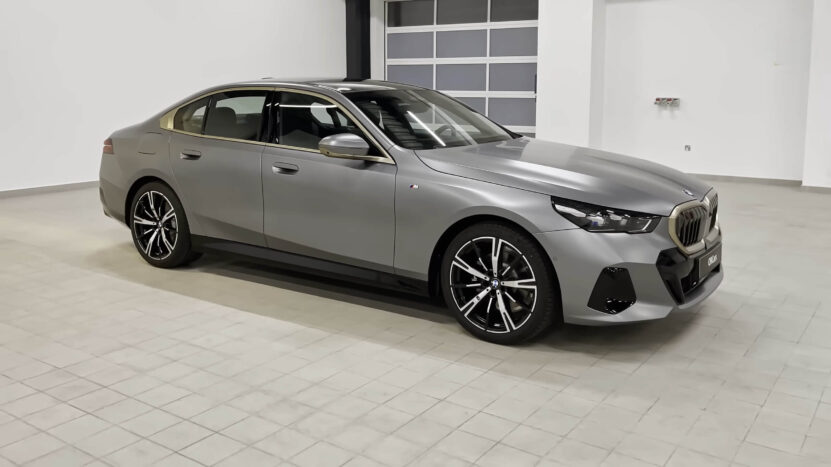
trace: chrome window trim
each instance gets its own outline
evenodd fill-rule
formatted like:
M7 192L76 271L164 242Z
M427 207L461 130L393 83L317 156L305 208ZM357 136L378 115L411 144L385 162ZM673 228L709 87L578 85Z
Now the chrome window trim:
M325 100L334 105L356 124L362 132L364 137L380 151L386 157L368 157L360 159L386 164L397 165L389 153L376 139L352 112L334 99L321 93L297 88L273 86L239 86L212 90L187 101L166 112L160 119L160 128L172 132L202 138L250 144L288 149L320 154L325 157L319 149L315 149L272 143L208 135L183 131L173 128L174 117L178 110L198 100L218 94L231 91L259 91L290 92L309 95Z

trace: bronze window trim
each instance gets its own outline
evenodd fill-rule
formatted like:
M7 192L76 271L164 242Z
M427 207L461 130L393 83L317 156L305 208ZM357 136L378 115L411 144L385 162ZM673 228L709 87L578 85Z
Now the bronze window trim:
M303 89L274 86L241 86L213 90L189 100L165 113L160 120L160 128L172 132L202 138L272 147L310 152L323 155L319 149L314 149L259 141L255 141L194 133L173 128L174 116L179 109L201 99L225 92L234 91L258 91L281 92L290 92L308 95L322 99L334 105L356 124L362 132L364 137L370 141L384 156L361 158L368 161L396 165L395 161L391 156L352 112L347 109L340 103L330 97L320 93Z

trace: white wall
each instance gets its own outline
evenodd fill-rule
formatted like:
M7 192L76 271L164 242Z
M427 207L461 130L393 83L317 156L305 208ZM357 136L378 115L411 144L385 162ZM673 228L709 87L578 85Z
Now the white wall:
M376 80L383 80L385 77L385 58L386 54L385 47L385 0L370 0L370 59L371 63L370 78Z
M102 141L114 130L144 120L169 104L205 87L225 82L266 77L338 77L345 75L345 19L344 0L238 0L153 0L122 2L102 0L39 0L0 2L0 88L5 93L0 118L0 191L4 190L96 180Z
M812 51L807 119L803 186L831 187L831 27L831 0L814 0L814 7Z
M537 96L537 137L574 145L587 146L590 142L593 78L598 65L592 54L603 52L594 42L597 38L596 31L602 30L602 25L596 25L597 8L603 9L602 1L588 0L541 0L539 6Z
M602 148L645 158L694 173L795 180L802 180L811 33L812 0L608 0L606 15L606 49ZM681 104L678 110L662 110L653 104L654 97L681 97ZM692 152L683 151L686 144L692 145ZM818 51L827 55L828 48Z

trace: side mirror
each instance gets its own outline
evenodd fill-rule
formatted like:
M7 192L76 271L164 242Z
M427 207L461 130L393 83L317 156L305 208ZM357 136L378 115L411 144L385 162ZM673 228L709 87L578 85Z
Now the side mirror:
M329 157L363 160L369 158L368 154L370 149L369 145L362 137L349 133L343 133L325 137L319 141L319 149L321 153Z

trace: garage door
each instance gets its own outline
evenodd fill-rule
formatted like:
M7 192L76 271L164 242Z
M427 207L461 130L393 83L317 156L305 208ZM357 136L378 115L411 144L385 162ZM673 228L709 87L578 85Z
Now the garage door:
M536 116L537 37L538 15L538 0L406 0L386 2L386 40L385 71L387 80L412 84L442 91L456 98L514 131L529 134L535 133Z

